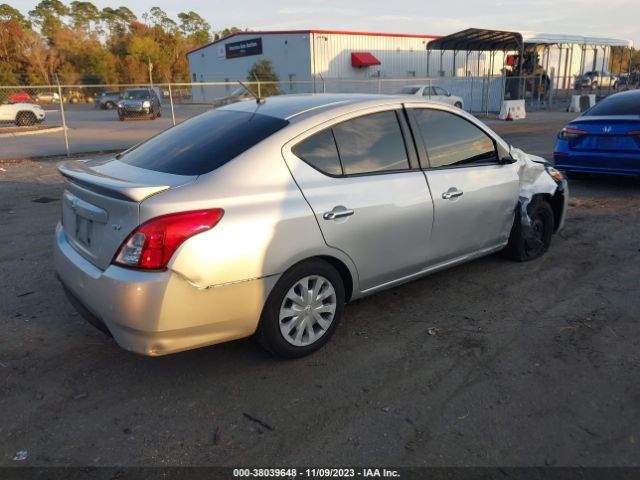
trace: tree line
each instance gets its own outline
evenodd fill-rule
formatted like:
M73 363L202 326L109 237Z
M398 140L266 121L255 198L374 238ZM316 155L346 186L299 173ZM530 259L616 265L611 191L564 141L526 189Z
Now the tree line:
M218 38L240 31L235 27L212 33L210 24L195 11L180 12L174 20L159 7L153 7L139 18L126 6L100 9L90 2L74 1L67 5L60 0L41 0L32 11L24 13L7 4L0 4L0 85L37 84L54 84L57 76L62 84L148 83L150 67L155 82L189 81L189 69L186 53L191 49Z

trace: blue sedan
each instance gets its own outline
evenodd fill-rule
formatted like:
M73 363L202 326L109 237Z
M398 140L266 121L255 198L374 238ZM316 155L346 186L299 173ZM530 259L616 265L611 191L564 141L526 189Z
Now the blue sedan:
M640 175L640 90L619 93L606 98L567 125L558 135L554 153L555 168L573 172L621 175Z

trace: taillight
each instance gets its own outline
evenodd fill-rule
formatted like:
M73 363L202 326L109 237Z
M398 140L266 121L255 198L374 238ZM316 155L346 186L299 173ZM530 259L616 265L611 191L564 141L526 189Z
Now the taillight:
M177 249L189 238L195 235L211 229L220 221L224 214L224 210L218 209L192 211L170 214L154 218L141 225L131 233L122 245L112 263L125 267L149 270L161 270L165 269L169 261Z
M633 130L635 131L631 131L627 132L627 135L636 136L640 136L640 130Z
M566 127L559 132L558 138L562 140L569 140L577 138L588 133L587 131L572 128Z

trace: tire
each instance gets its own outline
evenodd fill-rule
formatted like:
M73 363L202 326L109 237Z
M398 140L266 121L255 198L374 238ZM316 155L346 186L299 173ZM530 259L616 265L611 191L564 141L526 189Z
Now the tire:
M321 259L311 259L294 266L284 273L271 292L264 307L256 334L256 338L265 349L277 357L286 358L296 358L311 354L322 347L331 338L344 312L345 295L343 281L336 269ZM322 293L327 296L317 301L307 302L307 297L303 293L304 289L313 291L319 288L316 298ZM312 314L314 306L324 309L316 315ZM301 312L296 315L286 316L287 312ZM300 302L293 301L294 298L299 298ZM323 320L322 324L317 316ZM315 339L309 338L314 335Z
M518 211L515 216L508 243L503 252L510 259L521 262L530 261L541 257L548 249L550 245L554 226L554 216L553 211L549 203L539 198L534 198L527 208L528 215L530 219L530 227L523 226L521 219L521 213Z
M157 119L158 118L162 117L162 113L161 110L158 110L157 114L156 115Z
M104 108L110 110L114 109L116 106L113 102L109 101L108 101L104 104Z
M458 102L455 102L454 106L460 109L462 109L463 106L462 103Z
M591 90L597 90L598 86L598 83L596 82L592 82L591 86Z
M19 126L29 126L34 125L37 121L36 117L35 116L32 112L19 112L16 117L16 125Z
M151 120L155 120L156 116L155 112L152 109L149 115L149 119Z

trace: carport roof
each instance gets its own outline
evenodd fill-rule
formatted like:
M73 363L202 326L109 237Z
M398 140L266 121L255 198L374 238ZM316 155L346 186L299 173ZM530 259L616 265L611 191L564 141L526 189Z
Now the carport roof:
M574 44L590 46L610 46L633 47L632 41L610 38L588 37L576 35L523 32L518 32L470 28L430 41L427 45L427 50L483 51L520 50L527 46L538 45L569 44Z
M523 46L523 38L521 33L508 31L492 30L470 28L432 41L427 44L427 50L445 50L468 51L515 50L520 50Z

